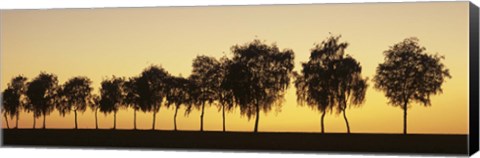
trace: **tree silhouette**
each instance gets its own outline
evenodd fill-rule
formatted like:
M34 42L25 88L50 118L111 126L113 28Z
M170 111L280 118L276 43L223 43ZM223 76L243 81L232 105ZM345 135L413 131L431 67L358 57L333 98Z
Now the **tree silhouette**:
M26 103L25 101L26 85L27 78L23 76L19 75L19 76L13 78L4 91L2 97L2 107L7 127L8 129L9 127L7 116L10 116L10 118L16 117L16 123L15 128L18 128L18 123L20 111L23 109Z
M260 111L267 113L269 111L275 106L280 107L282 102L285 91L288 87L292 70L294 66L294 54L292 50L286 49L281 52L275 44L269 45L263 43L259 40L254 40L253 42L242 45L236 45L231 48L233 55L232 61L228 68L228 73L225 78L226 88L232 91L234 96L236 105L239 105L241 114L245 116L249 119L256 115L254 130L255 133L258 132L258 126Z
M74 110L75 118L75 129L78 129L77 112L84 112L89 105L94 103L93 101L93 97L91 93L93 89L91 86L91 80L86 77L73 77L64 84L61 89L60 94L61 99L61 104L57 104L57 109L63 117L64 116Z
M213 102L217 100L220 87L221 83L221 63L213 57L203 56L197 56L193 61L192 65L193 69L190 78L196 85L198 89L197 90L198 94L196 98L196 107L201 108L200 123L200 131L203 131L204 114L205 104L211 105Z
M153 117L152 130L156 129L155 128L156 115L159 111L166 94L165 94L167 89L166 85L166 81L170 76L168 72L159 66L150 66L143 71L140 75L138 79L135 83L138 93L139 100L141 101L140 106L141 111L150 111L153 113Z
M95 129L98 129L98 112L100 108L100 96L93 94L92 95L92 104L88 104L90 108L91 108L93 112L94 110L95 120Z
M125 82L123 78L120 78L114 77L111 79L107 79L102 81L101 84L100 94L99 107L100 112L106 114L114 112L114 120L113 129L116 129L116 115L117 111L121 108L124 102L125 97L125 93L123 87L124 82Z
M138 87L140 87L136 85L138 84L138 77L131 77L126 83L125 81L124 87L126 94L125 103L129 105L134 111L134 127L135 131L137 129L136 120L136 115L137 111L141 109L142 100L141 100Z
M49 115L53 111L55 106L58 102L58 80L56 75L42 72L29 83L27 89L26 94L28 98L28 103L26 106L28 111L32 111L34 115L34 119L33 128L35 128L35 119L43 115L43 129L47 128L46 127L46 115Z
M218 98L219 106L222 111L222 118L223 132L227 131L226 130L225 119L225 112L233 110L235 104L234 95L233 91L232 90L228 88L229 84L227 79L226 78L228 73L228 67L231 65L232 61L225 57L224 57L220 59L221 65L220 80L221 82L220 87L218 91Z
M375 81L375 88L385 92L385 96L389 99L389 104L401 107L404 111L404 118L403 133L407 135L407 111L409 103L417 102L427 106L431 106L430 95L443 92L441 87L446 78L451 78L449 71L441 61L445 56L433 55L425 54L425 47L419 45L418 38L412 37L404 40L392 46L384 52L385 57L385 61L378 66L376 70L376 74L373 80Z
M168 109L171 105L173 105L175 109L174 118L174 130L177 131L177 125L176 121L178 110L179 109L181 105L190 105L193 100L192 99L189 93L191 82L191 81L182 77L177 77L173 76L168 79L167 84L167 88L168 92L166 94L166 105Z
M316 45L311 51L310 57L308 62L302 64L303 69L300 74L296 74L296 79L295 84L297 91L297 101L302 105L306 105L321 112L321 132L324 133L324 118L327 111L332 111L335 106L338 113L343 113L347 129L347 133L350 133L350 128L346 114L347 105L361 105L364 100L367 87L367 79L362 78L361 73L362 67L361 69L360 63L350 56L345 55L345 50L348 46L348 43L339 41L341 36L331 36L321 43Z

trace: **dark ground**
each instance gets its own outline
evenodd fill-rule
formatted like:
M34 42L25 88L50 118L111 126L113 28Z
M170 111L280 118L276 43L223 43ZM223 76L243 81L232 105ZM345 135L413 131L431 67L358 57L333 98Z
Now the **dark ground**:
M466 155L468 151L468 135L436 135L414 134L403 135L399 134L339 134L299 133L263 133L233 132L219 132L177 131L127 130L104 130L82 129L78 130L68 129L3 129L3 145L8 146L46 146L53 147L116 148L157 149L161 148L166 149L172 148L189 149L208 149L247 150L281 151L324 152L350 152L401 153Z

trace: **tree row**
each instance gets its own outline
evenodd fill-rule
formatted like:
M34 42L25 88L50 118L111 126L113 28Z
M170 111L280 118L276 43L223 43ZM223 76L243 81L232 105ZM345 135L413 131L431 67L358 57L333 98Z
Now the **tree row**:
M290 49L281 50L274 44L266 44L258 39L242 45L231 46L232 58L224 57L219 59L202 55L196 57L193 61L191 76L185 77L172 75L161 66L153 65L144 69L139 75L127 78L113 76L102 81L98 96L93 93L92 81L88 77L82 76L73 77L60 85L56 75L42 72L30 81L22 75L14 77L2 94L2 106L5 119L16 117L16 127L18 127L19 112L24 111L34 114L33 128L35 128L36 118L43 117L43 128L45 128L45 117L56 109L63 116L73 112L75 116L75 129L78 128L77 114L91 108L95 113L96 128L98 129L97 112L114 115L113 129L116 129L116 113L123 108L132 108L134 117L134 129L136 129L136 115L138 111L151 113L153 121L152 129L155 129L156 116L162 107L175 109L174 120L174 130L178 130L176 120L178 111L183 105L186 116L193 110L200 110L200 131L203 131L203 120L206 106L216 106L222 111L223 131L226 131L225 113L239 108L241 114L249 119L255 118L254 132L258 132L260 112L268 113L274 108L280 108L284 99L284 95L291 82L296 87L297 102L302 106L307 106L321 113L320 120L321 132L324 133L324 118L327 113L343 114L348 134L350 127L346 113L348 108L363 105L368 87L368 78L362 76L362 66L356 59L346 53L349 43L340 41L341 36L331 36L311 48L309 60L301 63L302 71L294 72L294 52ZM445 57L426 53L425 48L419 45L417 38L407 38L384 51L384 62L378 65L375 76L373 78L374 88L384 92L391 105L400 107L404 112L404 134L407 134L407 110L412 102L419 102L426 106L430 105L430 96L442 92L442 85L446 78L452 77L441 61Z

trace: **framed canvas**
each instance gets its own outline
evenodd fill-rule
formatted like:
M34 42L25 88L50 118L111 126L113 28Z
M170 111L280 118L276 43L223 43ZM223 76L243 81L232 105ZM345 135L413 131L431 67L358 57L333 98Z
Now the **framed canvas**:
M371 3L275 5L164 7L69 9L5 9L0 11L2 145L10 147L50 147L120 149L264 151L407 154L448 155L471 155L478 151L479 135L479 14L477 5L466 1L447 2Z

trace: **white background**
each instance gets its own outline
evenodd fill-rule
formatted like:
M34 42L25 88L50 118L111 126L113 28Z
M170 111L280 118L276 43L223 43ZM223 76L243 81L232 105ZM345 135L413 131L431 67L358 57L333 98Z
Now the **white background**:
M401 157L397 155L385 155L362 153L364 154L352 153L302 153L280 152L261 152L205 151L179 150L135 150L103 149L91 150L93 149L75 149L53 148L8 148L2 147L0 150L0 157L47 157L51 158L60 157L78 158L95 157L135 158L146 157L174 157L179 158L183 157L200 158L226 157L231 158L259 157L266 158L288 158L292 157L299 158L328 157L334 158L339 157ZM385 0L222 0L166 0L162 1L148 0L2 0L0 3L0 9L33 9L64 8L87 8L110 7L135 7L158 6L177 6L234 5L261 4L292 4L327 3L333 3L386 2L411 2L415 0L398 0L393 1ZM412 156L410 155L402 155L402 157L430 157L432 156L418 155ZM480 0L471 0L478 6L480 5ZM480 157L480 154L477 154L473 157ZM415 1L426 1L424 0L417 0ZM439 2L444 0L435 0Z

